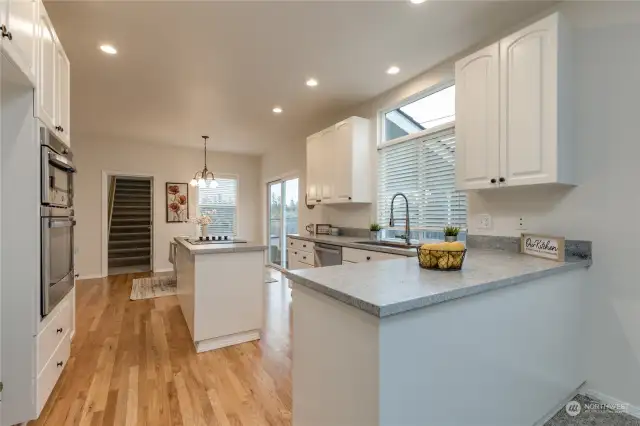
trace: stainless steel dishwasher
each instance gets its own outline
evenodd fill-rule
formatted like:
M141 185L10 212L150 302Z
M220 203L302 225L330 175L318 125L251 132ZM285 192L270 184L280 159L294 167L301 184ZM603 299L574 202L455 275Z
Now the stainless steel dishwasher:
M315 267L320 267L340 265L342 264L342 247L340 246L321 243L315 243L314 247L315 261Z

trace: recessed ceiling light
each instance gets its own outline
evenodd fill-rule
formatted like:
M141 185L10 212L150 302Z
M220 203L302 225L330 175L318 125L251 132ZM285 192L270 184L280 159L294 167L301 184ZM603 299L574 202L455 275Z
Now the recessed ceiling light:
M399 67L395 66L392 66L388 68L386 72L391 75L393 75L398 74L400 70Z
M413 4L420 4L425 2L427 0L411 0L409 1Z
M318 85L318 81L317 80L313 78L309 78L306 82L306 85L310 87L314 87Z
M115 55L117 52L116 48L111 45L104 44L106 45L100 45L100 50L104 52L105 53L112 55Z
M283 112L282 108L277 106L272 109L272 110L275 114L279 114Z

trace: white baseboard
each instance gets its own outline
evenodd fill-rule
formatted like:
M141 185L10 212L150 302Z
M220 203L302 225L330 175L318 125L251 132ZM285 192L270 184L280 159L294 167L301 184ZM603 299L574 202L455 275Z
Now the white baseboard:
M173 268L165 268L161 269L154 269L153 273L158 273L173 272Z
M91 274L89 275L83 275L78 277L77 280L83 280L94 279L102 278L106 277L100 274Z
M640 407L632 405L623 401L619 400L615 398L592 389L583 389L578 392L606 404L619 405L624 405L628 407L626 413L636 418L640 419Z
M225 347L260 339L260 330L250 330L252 331L243 332L211 339L195 342L196 352L199 353L213 350Z

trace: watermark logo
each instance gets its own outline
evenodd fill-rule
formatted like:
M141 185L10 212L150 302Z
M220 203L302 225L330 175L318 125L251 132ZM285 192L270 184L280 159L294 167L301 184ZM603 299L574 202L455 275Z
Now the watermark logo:
M568 415L572 417L579 415L582 409L582 408L581 404L577 401L573 400L566 404L565 409Z
M627 413L629 408L627 404L622 403L618 403L586 402L583 404L575 400L566 403L565 410L569 416L574 417L578 415L582 412L596 412L601 413L606 412Z

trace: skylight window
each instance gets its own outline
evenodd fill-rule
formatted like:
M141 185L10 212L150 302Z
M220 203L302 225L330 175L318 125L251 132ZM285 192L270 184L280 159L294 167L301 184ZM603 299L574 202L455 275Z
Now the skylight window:
M395 109L385 114L385 123L384 142L427 130L455 121L455 86L453 85L425 96L417 100Z

